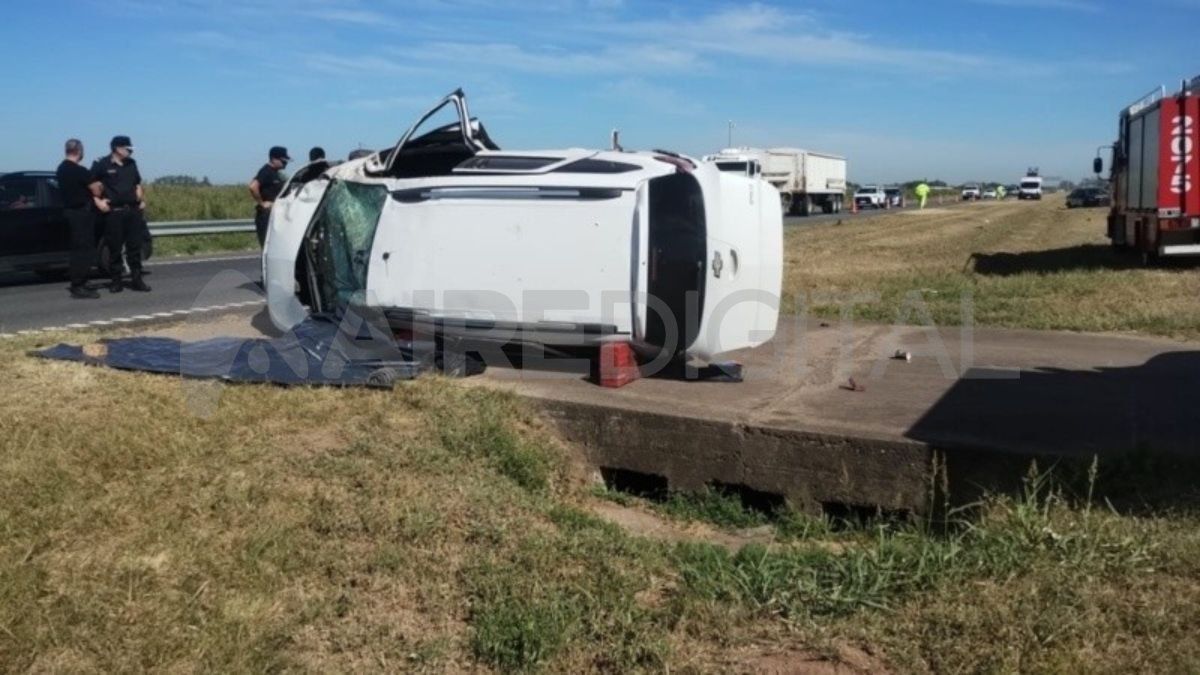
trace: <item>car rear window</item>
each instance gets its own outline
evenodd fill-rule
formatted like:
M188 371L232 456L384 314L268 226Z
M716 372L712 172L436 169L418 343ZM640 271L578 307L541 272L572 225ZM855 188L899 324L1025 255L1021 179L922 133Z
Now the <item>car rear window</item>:
M555 170L556 173L590 173L611 174L624 173L639 170L639 166L632 164L607 160L591 159L582 159L566 165Z

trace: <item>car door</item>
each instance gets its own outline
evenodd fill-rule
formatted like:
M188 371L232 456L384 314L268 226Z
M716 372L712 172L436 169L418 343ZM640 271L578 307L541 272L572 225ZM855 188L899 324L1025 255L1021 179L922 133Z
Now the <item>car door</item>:
M61 254L64 261L68 258L71 246L70 235L70 228L67 221L57 178L53 177L47 177L38 181L38 197L42 220L42 229L39 236L44 252L48 255Z
M323 175L304 183L289 181L272 207L267 235L262 256L262 272L266 287L269 313L274 324L282 330L289 330L303 320L309 314L297 293L306 283L297 284L297 262L307 230L330 184L328 178Z
M36 263L45 256L54 252L53 235L45 224L51 212L41 194L38 177L30 176L13 176L0 181L0 255L14 264L24 266Z

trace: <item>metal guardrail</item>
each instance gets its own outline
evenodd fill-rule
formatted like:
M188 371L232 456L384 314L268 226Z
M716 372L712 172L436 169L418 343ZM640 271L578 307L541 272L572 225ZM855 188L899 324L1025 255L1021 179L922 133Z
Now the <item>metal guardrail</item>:
M254 220L245 219L237 220L180 221L152 222L148 224L151 235L155 237L163 236L217 234L224 233L255 232Z

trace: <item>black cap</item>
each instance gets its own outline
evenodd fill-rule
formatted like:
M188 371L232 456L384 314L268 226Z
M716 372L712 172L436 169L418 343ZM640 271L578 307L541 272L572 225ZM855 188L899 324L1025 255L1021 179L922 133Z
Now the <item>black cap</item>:
M324 149L318 146L312 148L309 152L309 161L311 162L326 158L326 154Z
M132 142L129 136L119 135L113 137L110 143L110 148L115 149L121 147L132 147Z
M269 159L281 159L287 161L291 161L286 148L281 146L274 146L269 151Z

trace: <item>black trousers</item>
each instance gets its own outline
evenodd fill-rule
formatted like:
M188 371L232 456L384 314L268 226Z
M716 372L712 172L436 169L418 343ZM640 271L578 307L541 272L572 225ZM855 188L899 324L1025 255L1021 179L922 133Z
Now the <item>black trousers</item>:
M141 256L142 241L144 236L141 216L135 208L126 207L113 209L105 217L105 237L109 252L110 274L114 280L119 280L123 272L121 252L124 247L125 260L134 279L142 275Z
M261 249L265 244L265 240L268 228L271 210L262 208L256 206L254 223L258 240Z
M70 251L69 262L69 278L71 287L81 287L85 285L95 256L95 215L90 207L65 209L65 214L69 228Z

